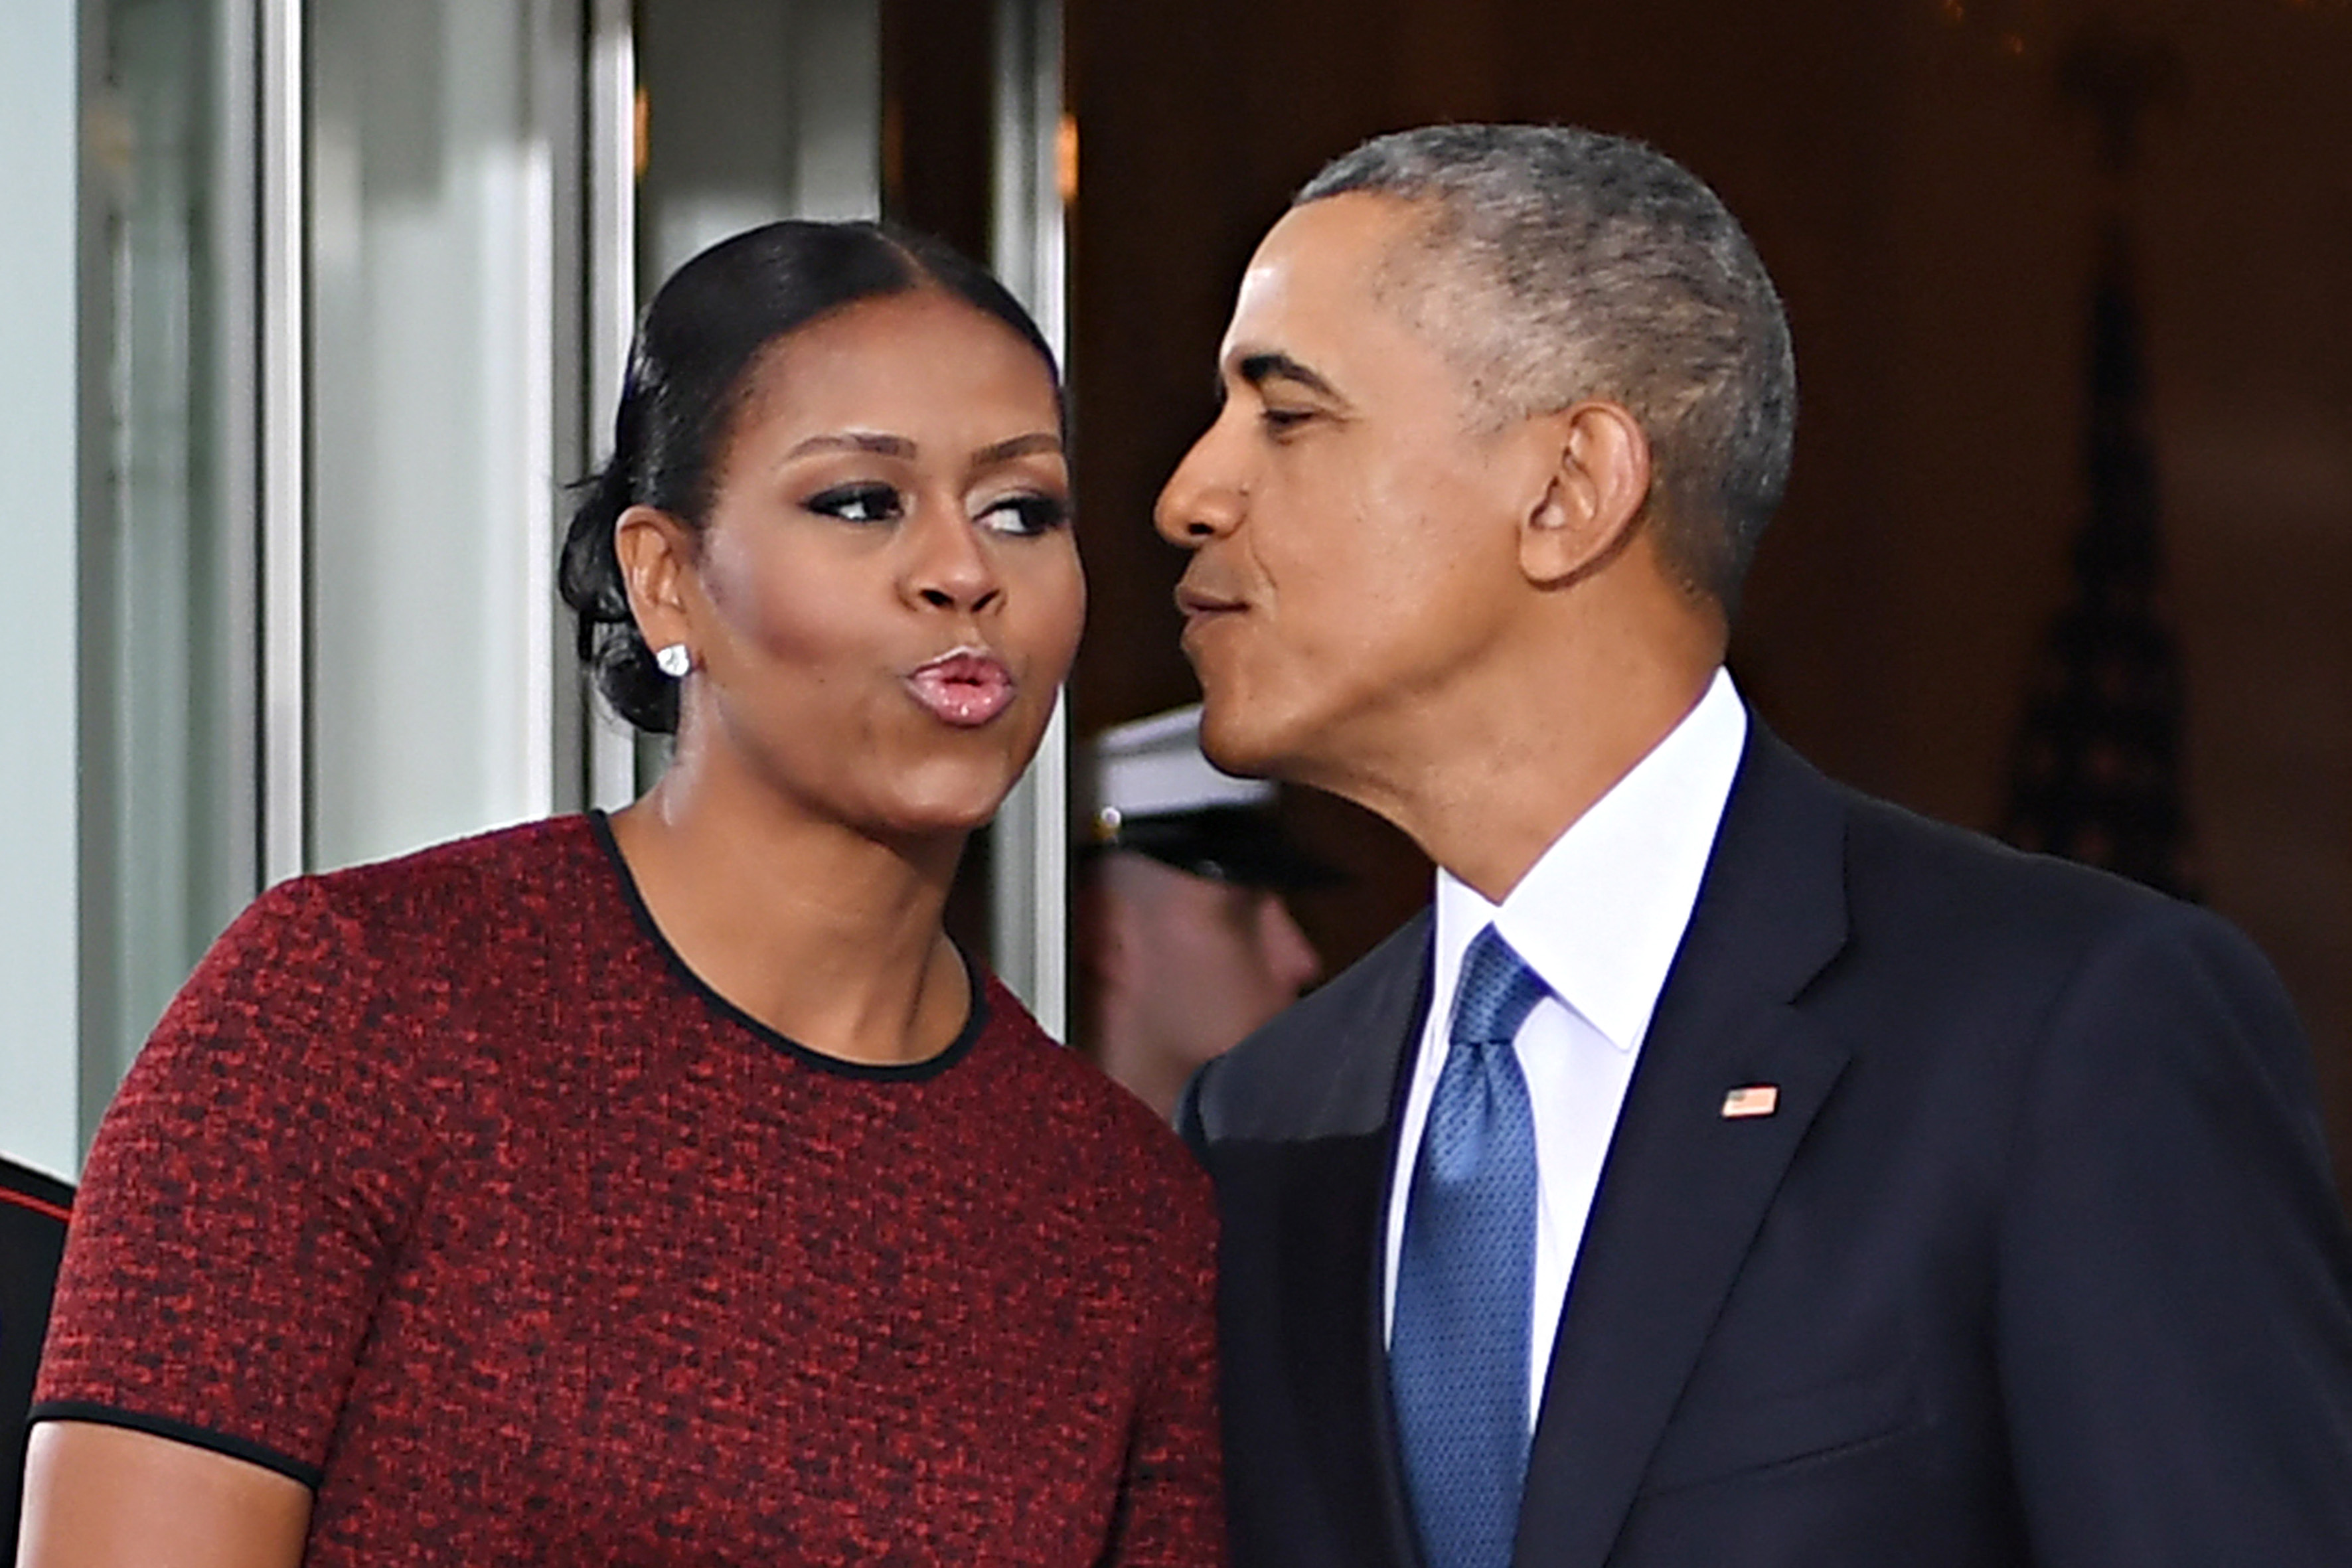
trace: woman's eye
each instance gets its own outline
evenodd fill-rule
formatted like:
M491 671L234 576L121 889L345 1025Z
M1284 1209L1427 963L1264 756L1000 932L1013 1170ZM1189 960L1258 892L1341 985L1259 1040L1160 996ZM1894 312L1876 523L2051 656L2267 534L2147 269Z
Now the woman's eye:
M840 487L822 492L804 502L808 510L850 522L873 522L894 520L901 513L899 496L888 486L866 484Z
M1058 497L1038 494L1007 496L986 508L982 515L982 525L996 532L1024 537L1045 533L1065 525L1071 511L1066 500Z
M1313 410L1268 406L1262 410L1261 420L1265 426L1276 435L1284 434L1302 425L1313 417Z

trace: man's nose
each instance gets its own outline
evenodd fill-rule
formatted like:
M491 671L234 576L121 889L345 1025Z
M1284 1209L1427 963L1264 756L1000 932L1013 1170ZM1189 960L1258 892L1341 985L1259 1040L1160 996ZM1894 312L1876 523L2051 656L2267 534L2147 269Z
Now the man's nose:
M1319 955L1278 893L1269 891L1264 894L1259 912L1261 938L1271 972L1289 991L1301 992L1321 977L1324 968Z
M1155 528L1170 542L1190 549L1231 531L1245 510L1247 489L1233 473L1223 453L1225 419L1222 416L1194 444L1164 486L1154 510Z

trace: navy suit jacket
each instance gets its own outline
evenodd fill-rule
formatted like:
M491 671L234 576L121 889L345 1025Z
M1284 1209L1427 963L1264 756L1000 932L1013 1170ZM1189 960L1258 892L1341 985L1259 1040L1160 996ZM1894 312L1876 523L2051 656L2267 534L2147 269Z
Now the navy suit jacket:
M2352 1562L2352 1249L2333 1186L2304 1040L2277 981L2252 946L2218 918L2100 874L2011 851L1836 787L1754 724L1695 910L1641 1051L1573 1274L1533 1439L1515 1558L1520 1568L2344 1568ZM1420 1559L1401 1485L1381 1329L1382 1243L1403 1070L1428 1008L1428 914L1194 1079L1178 1117L1220 1190L1225 1458L1236 1568L1412 1568ZM1774 1085L1773 1115L1725 1119L1727 1090Z

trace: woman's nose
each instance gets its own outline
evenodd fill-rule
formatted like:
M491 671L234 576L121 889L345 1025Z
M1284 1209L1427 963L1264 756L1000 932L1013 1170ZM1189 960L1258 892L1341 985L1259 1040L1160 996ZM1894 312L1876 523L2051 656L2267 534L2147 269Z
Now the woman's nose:
M933 508L908 531L910 554L903 581L908 598L935 608L973 612L986 607L1001 595L1003 584L995 563L977 526L955 509Z

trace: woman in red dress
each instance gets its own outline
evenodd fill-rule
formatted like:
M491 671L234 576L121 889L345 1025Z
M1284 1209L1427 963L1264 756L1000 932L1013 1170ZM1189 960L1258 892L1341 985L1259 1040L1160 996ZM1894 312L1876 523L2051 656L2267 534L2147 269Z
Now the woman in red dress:
M634 352L612 458L574 517L562 569L586 660L624 718L677 737L668 771L628 810L533 824L272 889L226 933L173 1004L119 1096L89 1158L36 1401L23 1563L37 1567L410 1563L1213 1564L1223 1557L1214 1436L1211 1210L1203 1179L1152 1114L1058 1047L943 933L941 910L964 839L993 812L1036 748L1083 620L1058 384L1037 330L992 278L929 239L875 226L783 223L736 237L688 263L650 306Z

